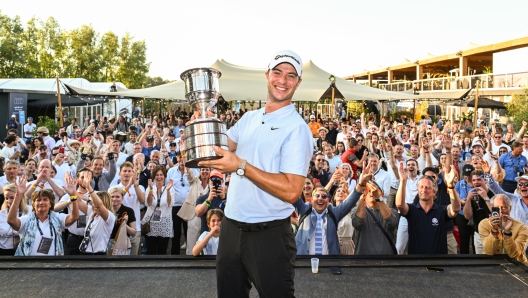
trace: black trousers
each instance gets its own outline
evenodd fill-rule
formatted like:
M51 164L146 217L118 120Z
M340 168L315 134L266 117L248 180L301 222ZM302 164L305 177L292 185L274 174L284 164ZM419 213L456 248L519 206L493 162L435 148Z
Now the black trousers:
M470 241L472 234L473 236L474 231L473 227L469 226L468 223L469 222L463 215L457 214L455 218L455 221L457 225L459 230L460 246L460 254L469 254ZM472 203L468 201L467 203Z
M167 249L169 241L170 238L166 237L148 236L144 236L146 237L147 255L166 255L167 253Z
M64 251L65 255L80 255L81 253L79 249L79 247L84 237L69 233L66 243L64 247Z
M181 208L181 206L173 206L172 209L173 230L174 236L173 241L172 239L171 255L179 255L180 253L180 247L181 231L183 225L184 236L185 240L187 239L187 222L180 218L177 214Z
M15 249L0 249L0 255L5 256L14 256L15 252Z
M288 219L278 226L254 232L245 232L240 230L231 219L225 217L222 221L218 252L216 260L217 264L216 269L218 297L248 297L252 282L257 290L260 297L294 297L294 282L296 247L293 231Z

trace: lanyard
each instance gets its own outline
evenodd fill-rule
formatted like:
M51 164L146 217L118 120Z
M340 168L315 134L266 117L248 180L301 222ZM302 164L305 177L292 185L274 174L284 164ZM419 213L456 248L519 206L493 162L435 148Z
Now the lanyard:
M50 215L48 215L48 219L49 223L50 233L51 237L53 237L52 224L51 225ZM42 238L43 237L44 239L43 234L43 233L40 227L39 223L39 219L37 217L37 227Z
M514 159L518 159L518 163L516 166L513 158L513 156L510 151L509 156L513 167L519 167L520 163L520 156Z
M162 190L161 194L158 195L156 190L156 192L157 198L158 196L157 204L156 208L160 207L161 196L162 196L166 188L166 185Z

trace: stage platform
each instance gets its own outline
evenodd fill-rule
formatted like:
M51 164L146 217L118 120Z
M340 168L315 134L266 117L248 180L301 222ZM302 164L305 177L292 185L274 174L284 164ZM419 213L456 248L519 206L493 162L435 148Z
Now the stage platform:
M445 256L378 256L374 257L358 256L320 257L319 274L312 274L309 257L299 257L296 262L295 285L297 297L444 297L528 297L528 268L504 256L449 255ZM216 297L215 257L159 256L117 257L95 256L91 257L68 257L31 258L0 257L0 297L144 297ZM333 275L328 267L336 266L341 269L342 275ZM250 297L258 297L256 290L252 288ZM430 270L436 267L444 271Z

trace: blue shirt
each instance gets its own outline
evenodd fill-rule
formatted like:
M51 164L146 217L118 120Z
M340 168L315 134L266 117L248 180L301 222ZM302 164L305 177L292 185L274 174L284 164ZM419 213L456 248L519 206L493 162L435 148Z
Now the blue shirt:
M225 206L221 197L220 196L216 196L211 201L207 211L208 211L212 209L221 209L223 210ZM200 217L201 219L201 228L200 232L202 233L209 230L206 220L206 214L205 214ZM206 193L206 194L199 197L198 198L196 202L196 205L202 204L206 201L209 196L209 192Z
M142 153L146 156L150 157L151 153L154 150L159 150L157 151L161 150L156 145L154 146L150 149L146 147L145 147L142 149Z
M459 195L460 199L467 200L467 198L469 194L474 188L473 186L467 185L469 184L465 181L467 180L461 180L456 183L455 188L456 191ZM463 208L464 204L462 204L462 207L460 211L459 212L460 215L464 215L463 212Z
M524 173L524 168L527 163L526 157L521 154L516 158L515 158L510 151L509 153L501 155L499 159L499 163L504 170L506 174L504 180L516 183L515 178L519 176L518 172ZM514 171L516 167L518 171Z
M180 129L185 129L185 125L181 125L183 126L176 126L173 131L175 135L175 138L180 138L180 132L179 134Z
M446 224L451 219L448 215L446 205L438 205L434 204L427 214L419 204L407 204L409 208L408 212L405 216L408 221L408 229L409 237L408 254L448 254L446 234L447 233Z

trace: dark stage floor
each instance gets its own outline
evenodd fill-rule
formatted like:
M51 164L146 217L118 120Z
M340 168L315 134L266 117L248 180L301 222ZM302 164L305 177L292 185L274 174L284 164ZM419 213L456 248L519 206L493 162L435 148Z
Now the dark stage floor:
M528 268L510 260L505 256L486 257L482 256L407 256L370 258L358 256L337 258L333 257L321 258L319 274L311 274L310 258L298 258L295 280L296 293L297 297L452 297L528 297ZM0 258L0 297L6 297L135 297L216 297L215 261L209 257L192 258L181 256L167 256L151 257L143 256L138 258L122 257L74 257L52 258L22 258L4 257ZM332 275L329 266L338 266L342 270L342 275ZM444 272L427 271L427 267L442 268ZM259 297L254 288L251 292L251 297Z

